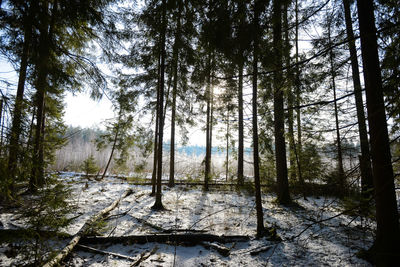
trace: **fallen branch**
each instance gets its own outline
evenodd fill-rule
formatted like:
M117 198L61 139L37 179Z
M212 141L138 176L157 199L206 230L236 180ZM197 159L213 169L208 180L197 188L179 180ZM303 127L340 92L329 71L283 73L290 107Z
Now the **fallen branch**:
M271 245L267 245L269 246L265 246L259 247L250 251L250 255L254 256L259 254L260 253L268 251L274 246Z
M203 233L208 232L205 230L187 229L165 229L157 225L151 223L141 218L139 218L129 215L133 218L144 225L154 229L160 232L165 233L184 232Z
M116 257L123 259L127 259L132 261L136 261L137 259L137 258L124 255L116 253L105 251L93 248L88 246L77 244L77 246L76 247L82 250L89 252L105 255L108 255Z
M139 266L140 263L144 261L152 255L156 253L155 252L159 249L158 248L156 245L152 250L153 251L151 251L146 255L147 252L145 252L141 253L140 257L136 262L131 265L132 266Z
M88 231L95 222L102 218L107 214L118 206L120 201L124 198L128 196L134 192L130 189L129 189L124 192L124 193L120 198L114 201L111 205L97 213L94 217L93 215L89 220L88 219L78 232L74 235L72 239L66 247L57 255L44 265L44 267L50 267L58 265L73 249L78 243L87 233Z
M116 243L142 243L140 244L151 242L163 243L174 242L179 242L189 244L199 244L202 242L214 242L223 243L244 242L249 241L251 237L242 235L224 236L225 235L220 236L211 234L162 234L144 235L122 236L105 237L99 236L92 236L82 237L80 244L93 244Z
M229 257L230 251L231 249L219 244L208 242L200 242L201 245L206 248L209 249L211 248L215 250L223 256L227 257L228 255Z

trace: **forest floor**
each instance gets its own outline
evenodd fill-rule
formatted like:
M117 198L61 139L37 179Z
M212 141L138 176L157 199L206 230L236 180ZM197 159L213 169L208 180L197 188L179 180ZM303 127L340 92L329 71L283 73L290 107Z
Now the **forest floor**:
M62 231L74 235L90 217L110 204L121 196L126 189L132 188L134 193L122 200L117 208L111 212L100 233L105 236L121 236L159 233L152 225L167 229L177 229L206 230L209 234L224 235L250 235L250 241L224 244L230 251L230 256L224 256L212 248L206 248L202 245L190 246L151 243L139 244L111 244L89 245L93 248L137 258L145 256L139 266L371 266L368 262L358 258L356 254L359 250L369 248L372 243L374 223L358 216L339 215L343 210L337 199L324 197L309 197L305 200L301 197L296 199L298 206L282 207L275 202L276 196L271 193L263 194L263 208L265 225L275 229L283 241L269 241L265 238L255 240L256 220L254 197L246 191L228 190L213 190L204 193L200 187L177 186L173 188L163 187L163 204L167 210L154 212L151 208L155 198L150 196L151 186L134 185L117 178L106 178L102 181L87 181L85 177L63 174L59 177L72 186L73 196L70 201L79 206L75 213L68 216L73 217L78 216L68 228ZM66 266L132 266L132 260L119 258L114 256L83 251L78 248L73 251L71 256L64 262ZM16 214L9 210L0 214L0 228L9 229L25 226ZM18 259L18 255L11 256L7 253L14 244L4 242L0 247L0 266L9 266L15 264ZM268 251L253 255L249 252L269 245ZM69 240L52 243L53 249L62 248Z

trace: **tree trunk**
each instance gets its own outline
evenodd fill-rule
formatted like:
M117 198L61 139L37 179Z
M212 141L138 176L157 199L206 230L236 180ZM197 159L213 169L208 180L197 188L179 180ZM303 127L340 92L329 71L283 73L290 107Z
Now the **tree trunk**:
M292 87L293 83L293 75L292 69L288 66L290 66L290 48L289 37L288 8L291 1L284 1L284 9L283 13L284 17L283 19L285 32L284 55L286 68L286 81L287 87L286 85L287 104L289 108L287 114L288 128L289 150L289 164L290 162L289 175L291 181L296 181L296 147L294 137L294 115L293 113L294 99Z
M163 147L162 149L163 141L163 130L164 122L163 117L164 89L165 62L165 58L166 28L167 24L166 17L166 0L162 0L162 18L161 41L161 53L160 76L160 91L158 107L159 119L158 145L157 174L156 199L152 209L157 210L163 210L164 208L162 202L162 191L161 193L162 188L161 184L162 176L162 157Z
M299 181L301 187L304 188L304 181L302 173L301 165L302 161L302 143L301 120L301 111L300 107L301 103L300 75L299 62L298 32L298 22L299 24L298 15L298 0L295 0L295 24L296 22L295 31L295 54L296 68L295 73L296 77L295 78L296 104L297 108L296 111L297 133L296 159L297 167L297 174ZM303 191L304 194L304 190Z
M157 105L156 112L155 134L154 141L153 163L152 180L152 191L150 195L154 196L156 192L156 185L157 167L158 147L158 138L159 124L158 126L159 121L159 117L158 109L160 93L160 74L161 56L160 53L158 57L157 74L157 94L156 107Z
M9 183L11 179L10 189L13 196L14 185L18 163L17 163L19 151L19 139L22 131L21 126L23 106L23 98L25 86L27 68L28 66L29 49L31 42L32 29L31 22L31 16L29 13L28 16L27 21L24 25L24 41L19 72L19 76L18 80L17 91L14 108L11 131L10 134L9 157L8 158L8 175Z
M209 53L208 58L208 71L207 80L206 99L207 103L206 116L206 148L205 167L204 188L205 192L209 190L210 169L211 161L211 151L210 147L211 147L210 141L211 129L211 56Z
M397 206L394 183L394 179L386 118L382 86L382 80L379 62L376 32L373 2L372 0L357 0L358 13L361 39L361 47L364 71L364 79L366 91L368 118L370 133L370 139L373 173L373 179L375 191L377 231L374 246L374 252L377 265L386 266L396 266L400 261L399 257L400 253L399 249L400 237Z
M254 5L254 18L253 25L254 29L253 52L253 66L252 89L252 107L253 115L252 113L253 143L253 150L254 172L255 195L256 201L257 225L257 236L260 237L265 235L266 230L264 226L263 219L263 215L261 195L260 177L259 170L259 159L258 136L257 106L258 73L258 62L259 22L259 1L256 1Z
M48 27L49 23L48 18L48 14L43 14L43 24L40 30L39 45L39 56L40 60L38 61L36 66L37 72L37 77L35 85L36 89L36 121L34 145L33 156L33 160L32 173L29 184L31 191L36 191L37 187L40 186L41 181L44 181L44 168L42 160L40 159L40 155L42 152L43 147L42 138L43 130L45 93L47 85L48 67L48 62L50 59L50 35L48 31ZM47 6L44 12L48 12L48 6Z
M112 148L109 159L107 163L104 171L100 179L101 180L103 180L106 174L110 164L112 160L116 145L118 137L119 131L119 122L120 118L118 118L117 126L113 142Z
M228 182L229 170L229 133L230 129L229 126L230 123L229 118L230 120L229 113L229 109L227 112L227 120L226 137L226 167L225 165L226 171L226 182Z
M45 98L48 84L47 79L49 71L51 41L53 34L53 30L57 13L58 1L55 0L52 6L51 16L49 13L49 3L45 4L44 14L42 14L43 22L40 26L39 49L39 61L37 64L36 94L36 102L37 110L34 147L32 174L29 185L31 191L35 191L38 186L42 186L45 182L44 175L44 146Z
M352 21L350 8L350 4L349 0L343 0L343 4L345 13L345 17L346 29L348 41L352 71L353 82L355 99L357 114L359 133L361 153L360 161L361 179L361 187L362 193L365 198L369 198L373 196L373 180L371 164L370 149L369 151L368 136L367 129L365 119L364 104L363 106L362 91L359 73L359 67L352 24Z
M338 173L338 193L342 196L346 187L345 184L345 177L343 165L342 148L341 143L341 139L339 127L338 108L337 102L336 87L336 82L335 80L336 76L336 72L334 64L334 57L332 49L331 49L329 55L330 53L330 64L332 83L332 88L334 96L334 113L335 117L336 135L337 151L338 163L337 167ZM332 22L330 20L328 27L328 35L329 43L331 43L331 24Z
M176 105L177 88L178 80L178 68L179 54L178 54L180 47L181 24L182 0L179 0L178 6L179 5L177 17L177 26L175 34L175 38L173 50L173 61L174 67L173 65L174 76L172 96L171 119L171 133L170 156L170 167L169 186L172 187L174 186L175 164L175 127Z
M221 236L210 234L186 234L188 233L182 234L173 233L171 234L156 234L146 235L124 236L99 237L95 236L85 237L81 239L81 244L89 244L120 243L137 243L142 244L150 242L164 243L167 242L183 242L186 244L198 244L201 242L211 242L226 243L243 242L247 242L251 239L247 236L242 236L238 235L234 236Z
M243 113L243 61L241 61L241 62L238 67L239 67L239 74L238 95L238 178L237 182L239 186L244 185L244 134Z
M289 193L287 172L286 151L284 132L284 106L283 99L282 76L282 35L282 26L281 22L282 16L282 8L280 0L273 0L273 48L275 56L275 70L273 82L274 84L274 125L275 147L276 164L277 186L277 190L278 202L281 204L287 204L291 202Z

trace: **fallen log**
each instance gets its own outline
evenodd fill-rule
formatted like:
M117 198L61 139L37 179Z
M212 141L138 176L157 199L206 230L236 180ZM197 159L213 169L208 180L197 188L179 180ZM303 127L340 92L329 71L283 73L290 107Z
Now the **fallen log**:
M80 244L93 244L116 243L139 243L141 244L150 242L163 243L174 242L190 244L196 245L202 242L211 242L226 243L241 242L245 242L250 240L249 236L236 235L228 236L221 236L210 234L181 234L176 233L172 234L160 234L142 235L120 236L105 237L99 236L92 236L82 237Z
M111 205L97 213L97 214L88 219L78 232L72 237L72 239L66 247L47 263L43 266L46 267L52 267L58 265L73 249L78 243L87 233L90 228L93 224L95 222L102 218L111 211L116 208L121 200L133 193L132 189L127 189L124 193L120 198L114 201Z

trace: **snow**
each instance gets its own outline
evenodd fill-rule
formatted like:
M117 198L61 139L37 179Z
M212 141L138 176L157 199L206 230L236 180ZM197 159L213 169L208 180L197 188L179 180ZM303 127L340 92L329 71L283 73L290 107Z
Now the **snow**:
M253 238L247 242L225 244L226 247L232 247L229 257L222 256L216 251L199 246L175 246L171 244L114 244L92 245L93 248L138 258L141 253L151 251L154 247L158 248L155 254L142 262L140 266L317 266L370 266L355 255L361 248L366 249L372 245L373 233L369 229L374 227L374 223L364 218L342 215L320 223L314 222L329 218L341 212L340 204L335 198L319 197L309 197L306 201L302 198L297 199L298 207L282 207L276 203L274 194L266 193L262 198L265 225L276 229L278 234L283 240L279 242ZM159 212L151 210L154 200L150 195L151 186L133 185L121 179L108 177L101 181L89 181L83 177L65 173L59 177L72 186L73 194L71 201L78 206L77 213L69 215L73 217L78 216L72 225L63 230L70 234L75 234L89 217L106 207L121 196L126 189L133 188L133 194L122 200L117 208L110 213L103 236L138 235L158 232L151 227L144 225L136 219L141 219L165 229L180 229L205 230L209 233L220 235L246 235L254 237L256 228L255 202L253 196L244 191L212 190L204 193L200 187L177 186L173 188L163 187L163 203L167 210ZM132 261L115 257L75 250L66 264L70 266L132 266ZM0 219L5 230L24 224L9 211L0 215ZM14 262L5 255L6 248L12 244L2 244L0 250L0 265L7 266ZM271 249L254 256L250 255L250 251L271 244Z

